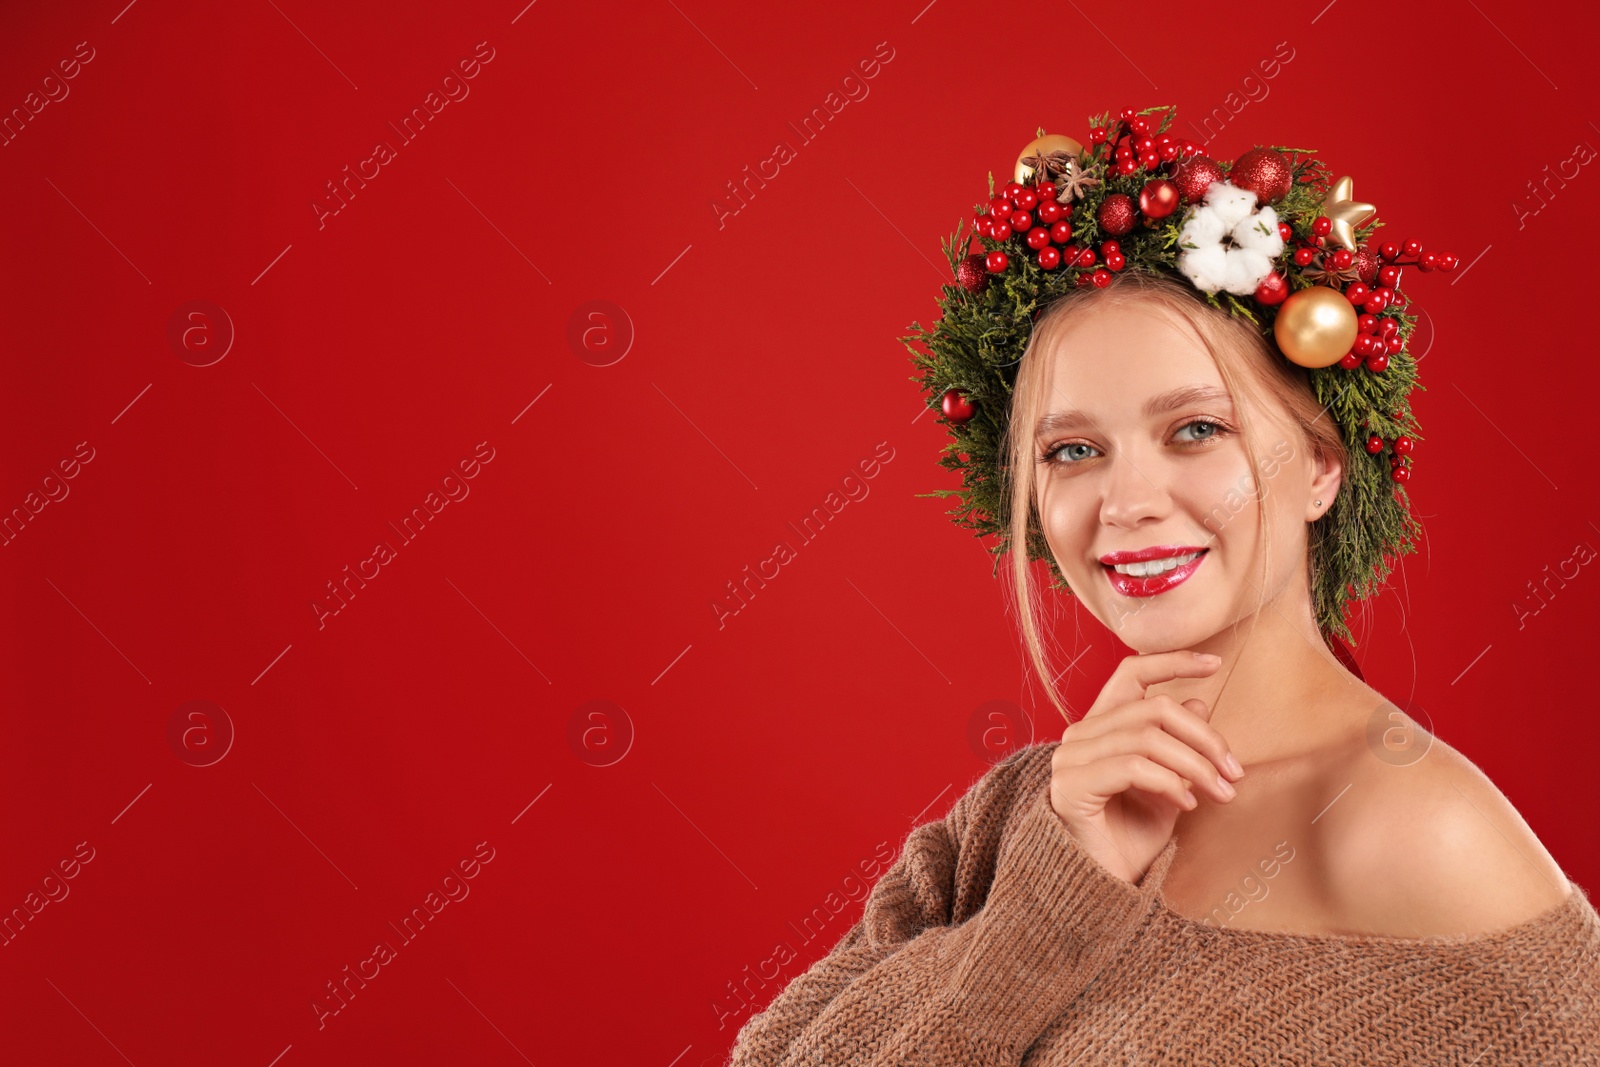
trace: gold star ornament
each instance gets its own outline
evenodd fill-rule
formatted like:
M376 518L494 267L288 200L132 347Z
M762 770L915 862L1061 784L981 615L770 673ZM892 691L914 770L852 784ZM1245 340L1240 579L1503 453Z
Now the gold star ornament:
M1374 205L1353 200L1353 179L1349 176L1343 176L1332 186L1323 203L1322 213L1332 221L1331 233L1342 246L1352 252L1358 251L1354 236L1354 228L1363 224L1377 213Z

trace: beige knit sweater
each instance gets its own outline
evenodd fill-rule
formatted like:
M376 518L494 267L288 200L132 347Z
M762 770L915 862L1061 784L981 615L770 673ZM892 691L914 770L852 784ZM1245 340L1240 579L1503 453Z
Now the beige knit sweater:
M1170 841L1137 884L1121 881L1082 849L1049 805L1052 741L1021 750L991 769L943 818L912 830L897 861L873 887L861 919L824 958L793 980L740 1030L727 1067L1079 1065L1451 1065L1545 1067L1600 1064L1600 919L1581 886L1553 909L1508 929L1482 935L1417 939L1265 932L1215 926L1180 916L1160 899L1160 888L1178 846Z

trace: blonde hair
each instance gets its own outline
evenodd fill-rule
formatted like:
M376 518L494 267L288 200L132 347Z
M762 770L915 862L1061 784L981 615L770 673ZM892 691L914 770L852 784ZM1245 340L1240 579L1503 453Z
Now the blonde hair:
M1032 431L1046 406L1045 383L1050 367L1047 355L1070 323L1096 309L1140 302L1151 304L1191 328L1214 361L1228 393L1241 401L1237 412L1242 441L1253 460L1262 454L1248 410L1285 412L1300 438L1295 447L1308 446L1316 457L1337 459L1346 473L1339 492L1348 484L1348 452L1340 429L1316 398L1306 369L1284 359L1273 340L1252 323L1203 301L1196 291L1173 275L1131 268L1115 274L1108 287L1075 289L1052 300L1038 314L1013 387L1005 451L1010 458L1002 472L1010 505L1008 518L1013 594L1028 656L1052 704L1070 721L1068 710L1055 685L1043 638L1044 618L1034 588L1030 559L1045 558L1058 588L1071 592L1043 536L1037 502L1038 458ZM1309 526L1306 578L1314 594L1331 530L1331 506ZM1250 463L1262 549L1262 572L1256 618L1264 602L1271 552L1270 527L1260 504L1265 492L1256 462Z

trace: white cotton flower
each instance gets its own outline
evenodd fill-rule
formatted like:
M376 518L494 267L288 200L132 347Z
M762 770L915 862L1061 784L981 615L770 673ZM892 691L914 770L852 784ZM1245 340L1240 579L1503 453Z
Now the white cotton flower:
M1179 232L1178 267L1197 289L1211 294L1223 289L1237 295L1250 295L1273 270L1273 260L1284 251L1276 213L1271 206L1258 207L1255 194L1224 181L1212 182L1201 205L1194 206Z

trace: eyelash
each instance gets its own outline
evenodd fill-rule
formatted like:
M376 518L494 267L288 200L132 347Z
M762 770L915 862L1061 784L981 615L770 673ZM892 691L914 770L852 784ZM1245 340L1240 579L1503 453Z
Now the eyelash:
M1234 432L1231 427L1217 419L1209 418L1197 418L1183 424L1176 429L1180 431L1196 425L1209 425L1214 427L1216 432L1206 438L1196 441L1182 442L1195 447L1204 447L1210 442L1226 436ZM1065 448L1085 443L1072 441L1066 441L1054 445L1047 449L1039 458L1040 463L1065 467L1075 465L1084 461L1057 462L1054 457Z

